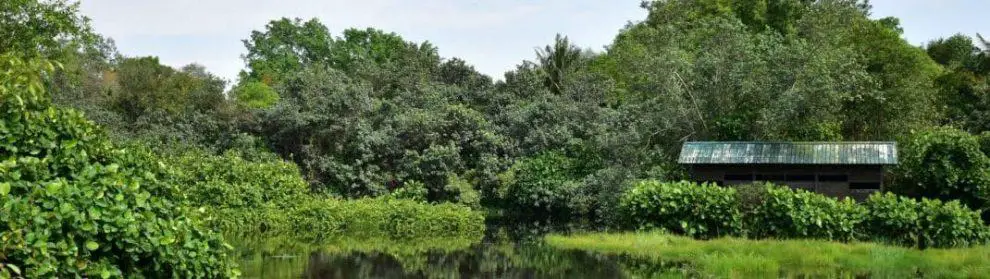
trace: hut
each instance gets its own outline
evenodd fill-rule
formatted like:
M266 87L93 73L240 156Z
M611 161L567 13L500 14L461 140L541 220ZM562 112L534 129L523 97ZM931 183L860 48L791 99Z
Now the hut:
M895 142L686 142L682 147L678 162L688 168L692 180L699 182L708 182L723 185L737 185L763 181L804 189L835 197L851 197L861 200L873 193L883 190L885 168L897 164L897 151Z

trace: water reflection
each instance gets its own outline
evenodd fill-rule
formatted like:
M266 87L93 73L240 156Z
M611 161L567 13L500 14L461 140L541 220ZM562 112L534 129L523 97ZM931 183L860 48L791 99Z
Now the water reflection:
M450 252L431 252L423 254L416 258L400 258L386 253L374 252L329 253L323 252L312 252L297 274L267 273L263 270L259 276L266 278L498 278L619 278L624 277L620 267L613 261L576 252L563 252L535 247L521 247L517 250L507 251L503 248L487 245L478 245L465 250Z
M352 241L315 247L275 241L253 241L234 244L240 251L240 265L245 278L624 278L629 277L630 270L642 269L641 264L618 257L598 255L580 251L565 251L552 248L543 244L540 235L549 231L568 231L541 223L529 224L510 227L490 228L484 238L471 241L435 239L410 243L379 241L374 243Z

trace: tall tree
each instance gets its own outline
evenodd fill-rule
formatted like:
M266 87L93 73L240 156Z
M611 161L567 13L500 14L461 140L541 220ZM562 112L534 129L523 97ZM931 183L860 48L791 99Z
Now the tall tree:
M333 38L331 36L327 27L315 19L304 22L300 19L294 19L282 18L268 23L263 31L253 31L250 38L242 41L248 51L243 57L247 64L247 70L241 73L241 80L261 81L269 85L274 84L282 79L284 75L302 70L308 64L326 61L332 57L330 51Z
M78 12L79 6L78 2L63 0L40 1L36 0L5 0L0 3L0 43L0 53L16 52L22 55L33 56L42 55L48 57L59 52L61 48L71 45L77 46L87 44L95 38L89 25L89 19Z
M544 84L553 94L560 94L563 90L564 79L568 72L572 71L581 58L582 52L579 48L571 43L567 37L557 34L553 45L547 45L542 49L538 49L536 53L540 68L546 76L544 79Z

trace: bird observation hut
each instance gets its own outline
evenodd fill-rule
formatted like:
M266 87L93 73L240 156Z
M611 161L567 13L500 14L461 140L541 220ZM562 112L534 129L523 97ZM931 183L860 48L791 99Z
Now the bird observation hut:
M897 164L897 150L895 142L686 142L682 147L678 162L683 165L687 166L692 180L699 182L708 182L723 185L737 185L758 182L769 182L807 190L835 197L852 197L860 201L873 193L883 190L885 168Z

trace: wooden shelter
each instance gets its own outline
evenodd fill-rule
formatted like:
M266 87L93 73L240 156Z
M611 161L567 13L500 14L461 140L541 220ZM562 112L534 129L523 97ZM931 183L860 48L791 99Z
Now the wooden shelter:
M897 164L897 151L895 142L688 142L683 145L678 163L688 166L691 178L695 181L716 183L720 185L736 185L764 181L803 189L837 197L852 197L860 201L872 193L883 190L884 172L886 167Z

